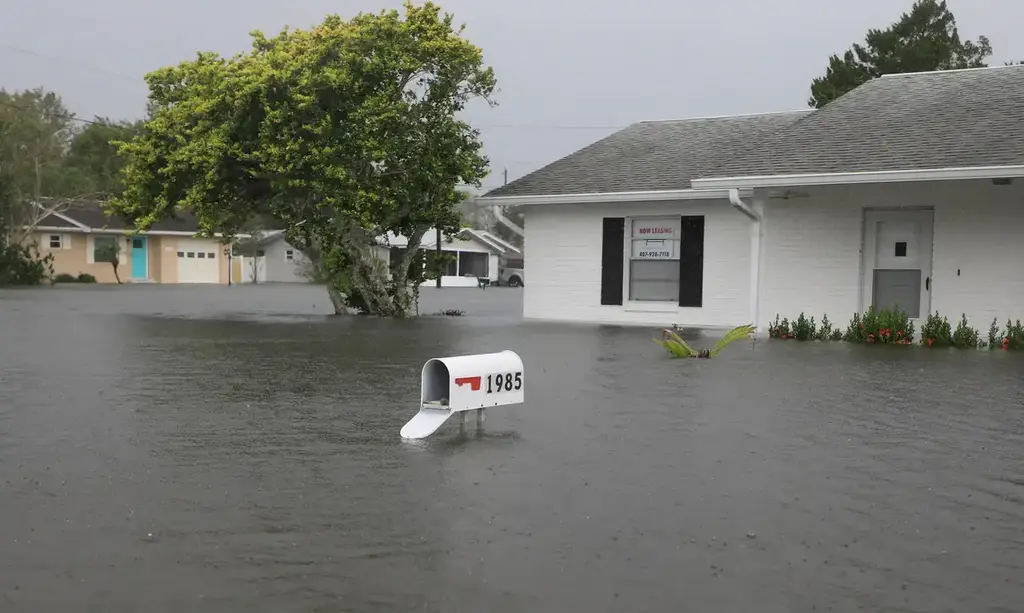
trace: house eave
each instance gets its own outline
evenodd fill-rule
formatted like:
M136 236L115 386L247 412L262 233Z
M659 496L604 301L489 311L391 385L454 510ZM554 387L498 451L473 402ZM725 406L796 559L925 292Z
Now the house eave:
M197 232L179 231L147 231L135 233L128 229L108 228L70 227L52 226L36 226L31 228L30 232L71 233L81 233L114 234L128 236L134 235L145 236L171 236L195 238L204 238L217 239L224 238L223 233L217 233L210 237L206 237L200 236ZM233 235L232 239L245 238L250 238L249 234L240 234Z
M776 187L790 187L933 181L956 180L970 180L1024 177L1024 164L1010 166L994 166L858 172L747 176L695 179L692 183L695 190L721 190L730 188L745 189Z
M647 202L712 199L729 199L729 188L724 187L716 189L687 189L617 192L549 195L499 196L485 196L475 199L479 206L513 206L573 204L592 204L638 202Z

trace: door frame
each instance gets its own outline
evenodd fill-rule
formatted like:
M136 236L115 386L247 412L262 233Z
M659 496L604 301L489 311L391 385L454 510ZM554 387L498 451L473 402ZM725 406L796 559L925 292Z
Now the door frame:
M144 236L133 236L129 238L131 259L132 263L129 273L131 279L148 279L150 275L149 246L148 237ZM138 277L134 276L135 256L134 240L141 240L143 245L141 249L145 255L145 271L143 277Z
M921 223L920 251L927 254L922 257L921 265L922 275L920 318L910 318L918 330L931 313L934 257L934 207L921 207L881 208L864 208L860 300L862 313L866 311L873 301L874 272L877 264L877 223L883 221L909 221Z

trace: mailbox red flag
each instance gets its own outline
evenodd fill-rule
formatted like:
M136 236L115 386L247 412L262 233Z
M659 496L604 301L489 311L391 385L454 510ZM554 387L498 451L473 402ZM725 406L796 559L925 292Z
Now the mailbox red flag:
M455 385L460 387L468 383L472 391L479 391L481 387L482 376L476 376L474 377L465 377L455 378L454 381Z

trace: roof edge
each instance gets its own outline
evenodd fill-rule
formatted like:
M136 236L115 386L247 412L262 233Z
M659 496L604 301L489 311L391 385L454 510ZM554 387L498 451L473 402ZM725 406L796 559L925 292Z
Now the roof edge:
M779 111L756 112L750 113L732 114L689 117L670 119L657 119L641 120L635 123L643 124L646 123L663 123L693 121L720 119L732 119L778 115L801 114L809 114L819 109L807 108L809 109L799 109Z
M763 187L787 187L854 184L983 179L1024 177L1024 165L1005 166L964 167L925 169L848 172L724 177L697 179L692 181L693 188L698 191L707 190L717 192L731 188L748 189Z
M991 70L997 69L1020 68L1022 65L1012 64L1010 65L998 65L968 68L924 71L887 73L879 76L879 79L904 76L937 75L952 73L969 72Z
M693 189L589 193L581 194L525 195L515 196L485 196L477 198L478 206L514 206L570 204L592 204L642 201L646 202L661 201L713 199L729 199L729 188L700 189Z

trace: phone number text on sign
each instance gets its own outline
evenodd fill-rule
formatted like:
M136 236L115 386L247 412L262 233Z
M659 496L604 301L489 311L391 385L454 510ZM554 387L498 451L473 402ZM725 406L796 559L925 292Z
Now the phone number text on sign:
M495 393L517 391L521 389L523 385L522 372L516 372L514 373L502 373L487 375L486 380L486 393L490 394Z
M640 251L638 257L641 258L671 258L673 254L669 251Z

